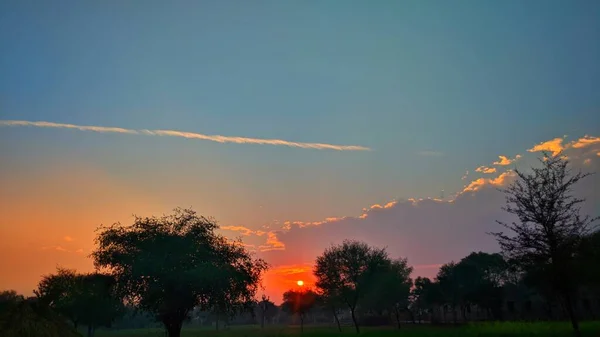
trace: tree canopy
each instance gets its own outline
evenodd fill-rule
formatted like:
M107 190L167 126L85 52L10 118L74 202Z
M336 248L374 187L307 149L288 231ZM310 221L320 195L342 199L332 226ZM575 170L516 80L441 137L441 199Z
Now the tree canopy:
M317 279L316 286L325 293L336 294L347 305L351 312L352 317L357 333L360 331L355 311L359 302L369 291L378 275L386 270L390 263L390 260L385 250L371 247L365 243L357 241L346 240L340 245L331 247L325 250L323 254L317 258L314 270L314 273Z
M100 228L96 241L98 246L92 255L96 266L106 270L118 280L119 290L128 301L137 307L155 314L158 320L163 323L170 337L179 337L183 321L196 306L223 314L237 311L253 302L262 274L267 268L267 264L263 260L254 258L237 242L231 242L214 232L219 227L214 220L198 215L190 209L176 209L172 214L159 217L136 217L134 223L129 226L114 225Z
M519 220L511 223L498 222L509 231L508 235L502 232L492 233L498 241L505 256L513 263L525 271L544 273L554 291L559 294L570 317L575 334L579 334L579 326L574 304L574 297L578 282L576 257L583 241L594 229L595 218L580 214L581 205L585 200L573 195L573 186L589 175L581 172L574 172L569 167L568 159L559 154L552 156L546 154L540 160L542 167L532 169L531 174L516 170L517 180L505 189L506 205L503 209Z

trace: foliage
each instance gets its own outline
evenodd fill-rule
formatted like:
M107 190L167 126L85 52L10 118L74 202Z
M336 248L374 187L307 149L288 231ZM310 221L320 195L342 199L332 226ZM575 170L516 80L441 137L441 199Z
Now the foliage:
M316 287L326 293L338 294L344 303L349 307L356 330L356 333L360 331L355 312L357 306L359 302L368 292L374 281L381 272L389 265L390 261L385 249L378 249L369 246L365 243L357 241L345 240L341 245L329 247L323 254L317 258L314 273L317 279Z
M97 239L98 249L92 254L96 266L107 270L117 279L119 290L128 301L139 308L155 314L158 320L164 324L170 337L178 337L184 320L196 306L222 314L230 314L247 307L253 300L262 274L268 266L263 260L254 259L239 242L230 242L225 238L214 233L218 226L213 220L197 215L194 211L187 209L176 209L173 214L160 217L136 218L133 224L125 227L117 224L107 227L101 227Z
M573 306L573 297L579 281L576 272L575 258L583 240L593 229L596 218L580 215L580 206L585 200L574 196L572 190L574 185L589 175L581 172L573 173L568 166L568 160L560 155L552 156L546 154L541 160L542 168L534 168L532 173L526 173L516 170L518 179L504 190L506 197L505 211L516 216L520 222L506 223L498 222L509 230L511 234L492 233L497 239L506 257L525 271L543 272L546 277L540 278L548 281L555 292L560 294L571 319L574 331L578 331L578 321Z
M64 320L36 298L30 298L26 299L14 291L2 291L0 294L0 330L2 337L75 337L80 336L75 330L66 324Z
M289 290L283 294L283 300L282 309L289 313L296 314L299 316L301 323L301 330L303 330L304 323L304 319L306 315L315 305L317 301L318 295L311 290L299 291Z
M408 307L409 301L410 290L413 284L410 275L414 269L408 265L407 259L398 259L389 262L376 276L370 286L363 302L366 307L378 312L387 311L395 315L398 328L400 328L400 312Z
M270 298L263 294L260 301L256 303L256 307L260 317L259 317L261 324L261 328L264 328L265 322L268 318L269 319L273 317L277 314L278 307L270 300Z
M98 273L78 274L72 270L58 268L56 274L44 276L39 283L38 288L35 292L41 302L72 321L76 329L79 324L88 325L88 335L92 335L97 326L108 326L123 313L124 307L116 292L116 280L111 276Z

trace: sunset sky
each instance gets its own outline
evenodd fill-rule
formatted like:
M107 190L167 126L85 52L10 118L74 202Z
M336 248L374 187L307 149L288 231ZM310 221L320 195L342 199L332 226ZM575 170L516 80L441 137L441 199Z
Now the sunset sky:
M510 169L534 166L541 150L565 152L577 170L600 171L600 1L482 1L478 0L438 1L123 1L7 1L0 1L0 288L31 294L41 276L62 266L90 272L95 228L100 224L131 223L133 214L145 216L165 214L180 205L217 219L225 236L242 238L249 248L272 265L264 280L265 292L278 303L284 290L297 286L299 278L312 286L311 263L327 246L356 238L387 249L393 257L407 257L417 275L434 276L440 264L461 258L473 250L498 251L496 243L486 232L500 229L494 220L507 219L500 209L504 197L496 189L515 179ZM600 216L600 176L595 174L579 187L580 195L589 199L583 211Z

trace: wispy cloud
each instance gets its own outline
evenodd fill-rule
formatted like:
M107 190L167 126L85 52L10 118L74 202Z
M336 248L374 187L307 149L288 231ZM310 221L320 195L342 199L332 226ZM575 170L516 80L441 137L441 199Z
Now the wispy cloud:
M582 148L597 144L600 144L600 137L591 137L587 135L578 140L571 143L572 148Z
M74 241L74 240L73 238L69 236L65 236L63 239L65 240L63 241L70 242Z
M6 120L0 120L0 126L25 126L47 128L51 128L74 129L82 131L89 131L105 133L114 133L138 135L165 136L177 137L191 139L206 140L221 143L252 144L284 146L299 148L325 150L348 151L363 151L370 150L370 148L357 145L339 145L323 143L318 143L296 142L278 139L268 139L215 135L211 135L173 130L163 130L129 129L116 127L88 126L40 121Z
M483 166L481 166L475 169L477 170L474 171L487 174L495 173L496 172L496 168Z
M266 244L264 245L259 246L259 250L263 252L277 250L285 250L285 244L279 240L276 233L274 232L269 232L268 231L267 236Z

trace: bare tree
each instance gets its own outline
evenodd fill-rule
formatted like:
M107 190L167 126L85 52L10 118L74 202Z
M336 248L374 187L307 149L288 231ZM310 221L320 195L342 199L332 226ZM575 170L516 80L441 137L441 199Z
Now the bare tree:
M550 285L561 298L569 315L575 335L580 336L577 314L573 303L578 279L574 272L575 266L574 260L581 240L594 229L594 222L598 219L580 215L580 205L586 200L573 196L573 186L591 173L573 172L569 167L568 159L560 155L550 156L546 152L541 160L542 168L533 168L532 173L526 173L516 170L517 180L504 190L506 197L506 206L502 209L518 217L518 222L507 223L497 222L512 232L508 234L500 233L490 233L495 236L507 258L525 271L543 272Z

